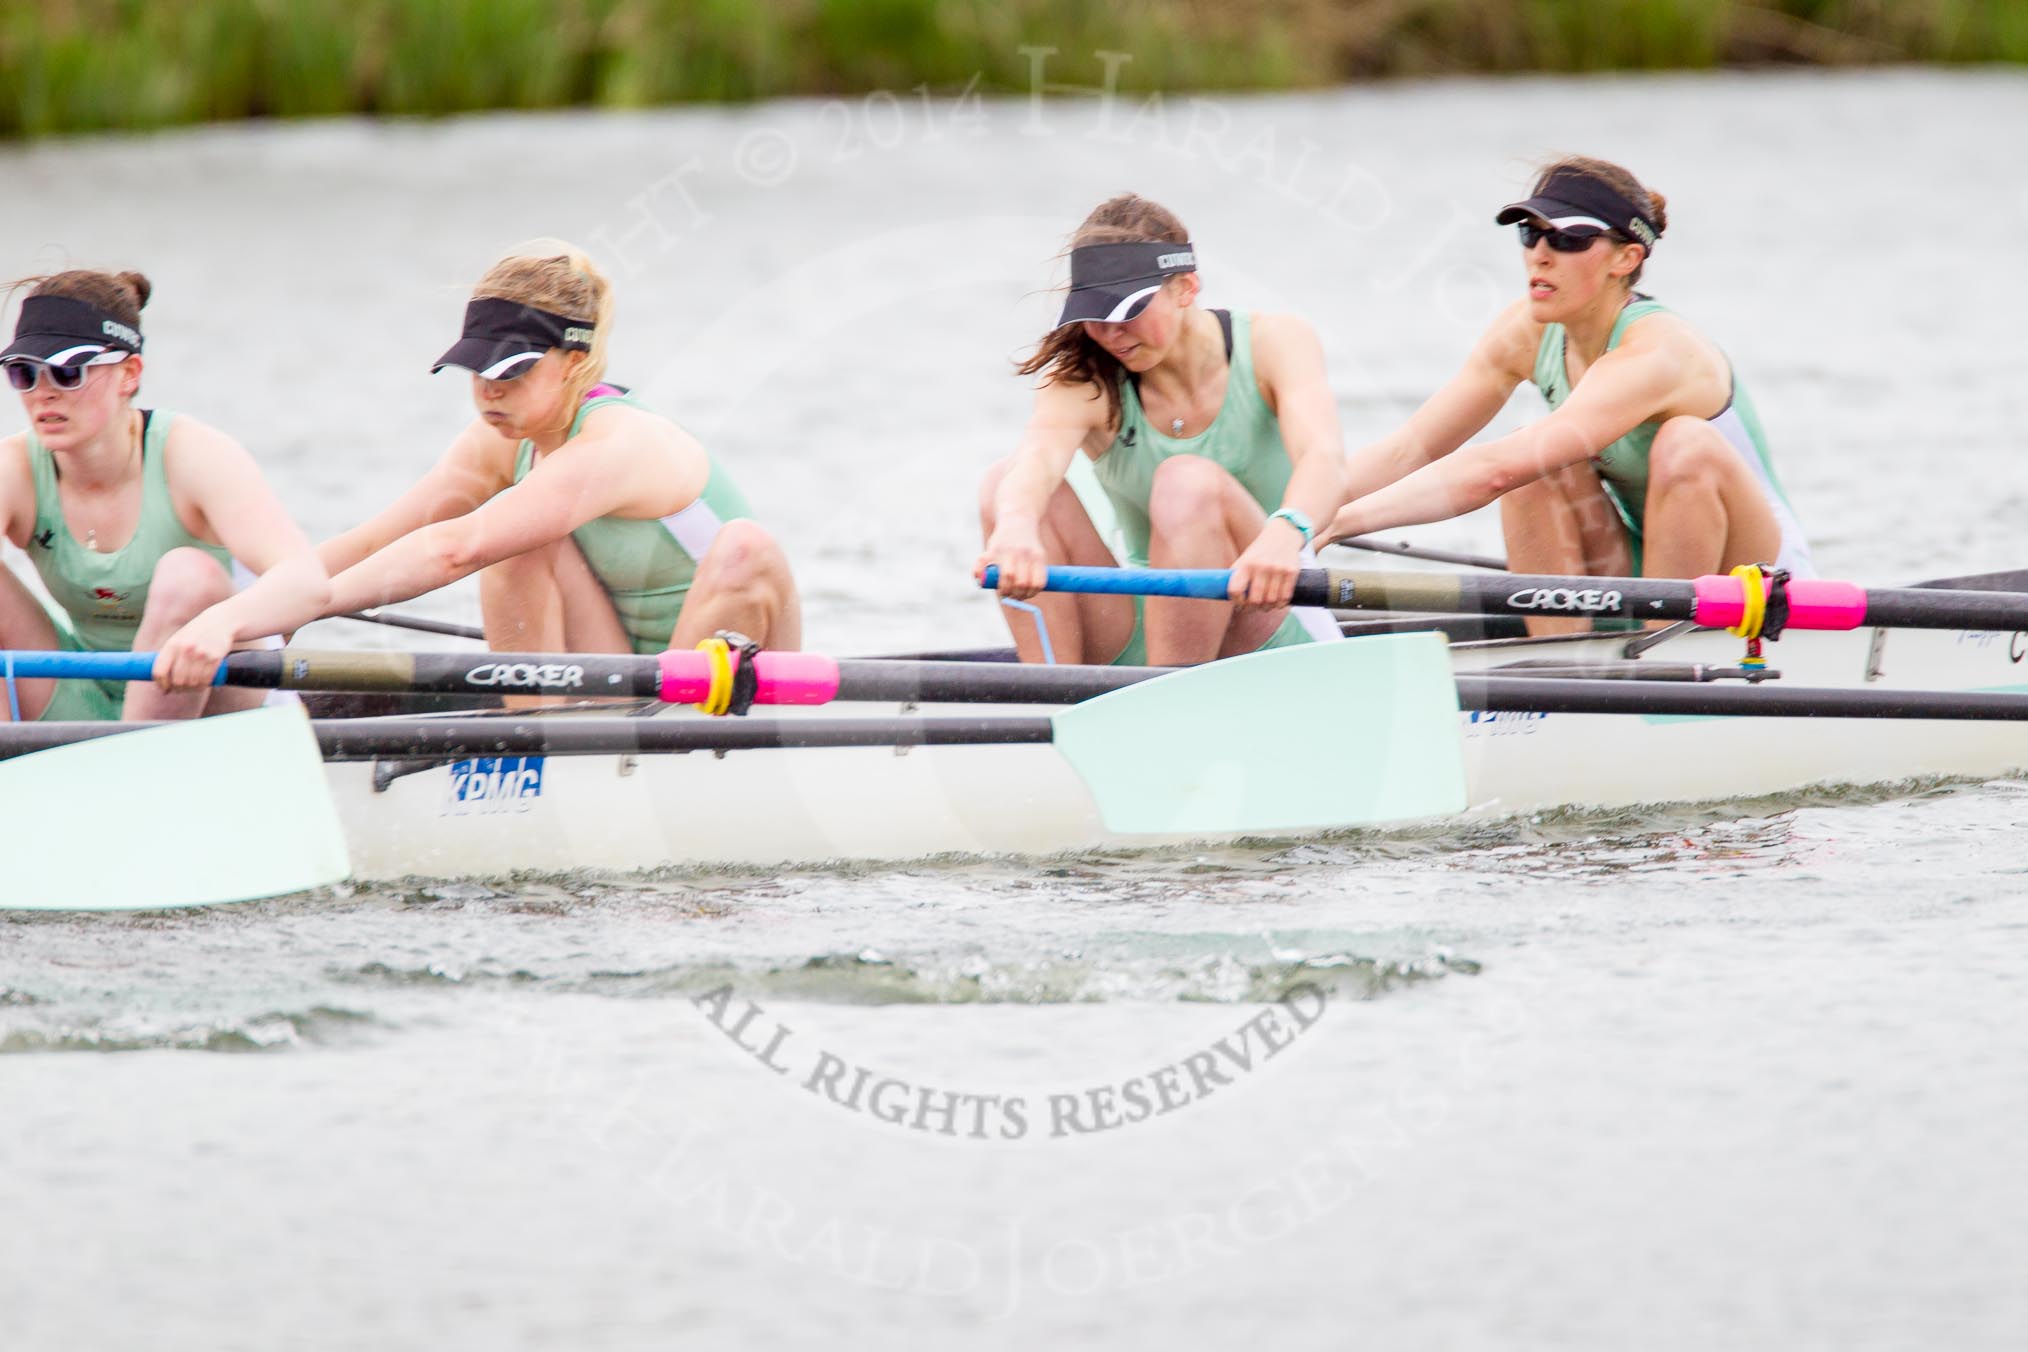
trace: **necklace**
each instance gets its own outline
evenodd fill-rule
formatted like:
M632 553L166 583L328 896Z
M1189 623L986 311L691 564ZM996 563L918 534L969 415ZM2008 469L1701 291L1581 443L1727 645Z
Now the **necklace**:
M101 552L96 537L96 527L88 527L84 544L86 549L90 552ZM130 459L138 459L141 451L141 437L137 435L131 438Z
M1180 436L1185 426L1185 420L1179 417L1172 420L1171 425L1171 433L1175 436Z

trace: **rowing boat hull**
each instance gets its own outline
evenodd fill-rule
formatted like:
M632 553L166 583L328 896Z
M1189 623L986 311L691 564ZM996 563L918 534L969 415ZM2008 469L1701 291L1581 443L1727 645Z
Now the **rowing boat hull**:
M328 766L358 876L490 876L516 871L633 870L669 866L756 866L838 860L902 860L954 854L1043 854L1161 842L1109 833L1081 782L1052 746L1033 745L742 751L731 754L552 757L438 766L401 776L379 789L369 762ZM2028 768L2028 723L1501 713L1464 715L1464 751L1472 810L1479 815L1777 795L1813 784L1892 782L1926 776L1988 777ZM1787 685L1875 689L2028 690L2028 635L1863 629L1852 633L1794 633L1769 650ZM1597 635L1577 639L1463 644L1453 650L1458 671L1471 672L1529 659L1602 662L1620 658L1627 636ZM1673 639L1650 654L1656 660L1725 664L1738 660L1739 641L1702 631Z

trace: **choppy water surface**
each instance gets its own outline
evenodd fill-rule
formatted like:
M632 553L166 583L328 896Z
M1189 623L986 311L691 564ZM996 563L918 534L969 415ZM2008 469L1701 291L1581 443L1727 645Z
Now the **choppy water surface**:
M8 1348L854 1346L1181 1346L1266 1335L1292 1347L2004 1347L2027 1316L2023 951L2028 789L2003 783L1939 785L1185 852L796 872L415 882L197 913L0 921L0 1315ZM1299 309L1323 332L1351 439L1379 433L1442 377L1514 282L1510 241L1482 222L1545 151L1622 156L1670 197L1672 224L1648 283L1725 343L1753 388L1825 569L1882 581L2020 565L2023 267L1978 240L2028 205L2008 136L2028 115L2019 76L1888 74L1448 84L1192 106L797 104L743 111L212 131L7 151L5 249L16 272L59 260L142 265L152 276L150 395L231 428L256 449L314 534L343 528L394 493L461 421L461 387L422 375L494 248L542 232L606 245L625 289L615 367L717 448L786 539L806 585L812 646L858 651L994 639L998 620L968 589L971 485L1022 415L1005 362L1047 319L1051 253L1092 200L1129 185L1174 204L1194 229L1213 302ZM1429 542L1486 550L1497 535L1486 517L1422 532ZM458 590L428 608L469 619L474 598Z

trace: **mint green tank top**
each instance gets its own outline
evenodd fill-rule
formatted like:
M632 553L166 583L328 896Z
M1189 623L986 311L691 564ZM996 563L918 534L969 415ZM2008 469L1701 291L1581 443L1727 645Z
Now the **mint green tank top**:
M1641 538L1652 444L1661 422L1654 420L1638 425L1592 458L1605 490L1636 541ZM1794 514L1775 475L1763 430L1751 400L1734 374L1728 407L1709 420L1740 452L1774 502L1787 540ZM1566 332L1561 323L1546 324L1535 362L1533 381L1553 411L1571 394L1566 359ZM1669 311L1651 297L1637 293L1621 311L1608 338L1607 352L1619 347L1630 325L1647 315Z
M187 547L203 550L231 572L234 562L227 548L201 541L186 529L175 511L168 483L164 448L175 414L165 410L145 411L141 455L141 508L133 537L117 551L92 551L72 535L63 517L55 456L29 431L27 445L36 495L36 519L27 551L46 589L65 612L78 639L90 651L130 651L141 621L156 564L172 549Z
M1261 396L1255 372L1251 340L1251 314L1232 313L1228 380L1223 401L1214 421L1195 437L1178 438L1156 431L1145 416L1134 381L1121 377L1121 424L1110 447L1093 462L1096 477L1112 503L1131 566L1147 566L1151 536L1148 508L1155 471L1162 461L1176 455L1198 455L1229 471L1266 513L1279 508L1294 468L1280 435L1277 417Z
M703 494L687 507L660 519L598 518L574 530L573 539L611 601L636 654L650 655L664 651L669 645L700 561L725 522L753 516L750 505L730 478L712 460ZM590 412L612 403L642 407L631 395L616 386L600 385L589 393L573 421L567 437L577 436ZM534 443L523 439L518 448L513 481L520 482L533 467Z

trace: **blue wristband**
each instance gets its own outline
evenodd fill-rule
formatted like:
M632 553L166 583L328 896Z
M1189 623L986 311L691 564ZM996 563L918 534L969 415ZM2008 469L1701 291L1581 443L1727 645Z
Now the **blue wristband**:
M1314 534L1314 529L1309 517L1298 509L1284 506L1269 514L1268 520L1282 519L1286 521L1299 531L1306 545L1310 543Z

